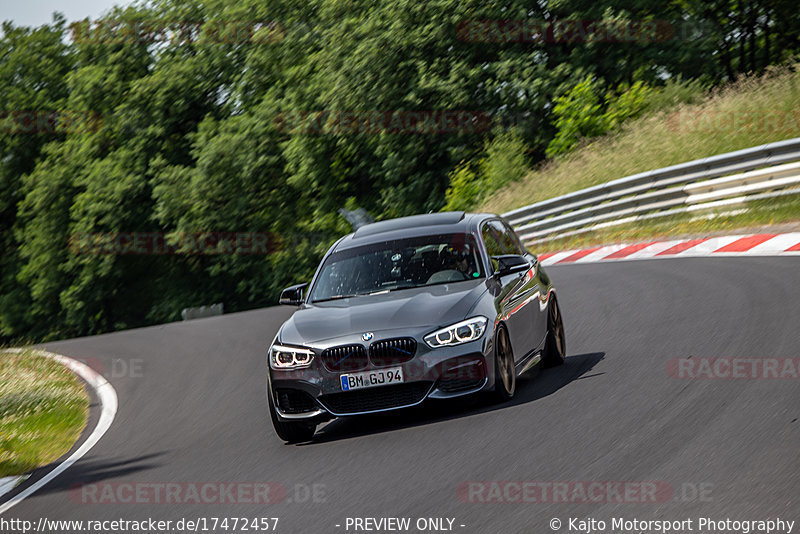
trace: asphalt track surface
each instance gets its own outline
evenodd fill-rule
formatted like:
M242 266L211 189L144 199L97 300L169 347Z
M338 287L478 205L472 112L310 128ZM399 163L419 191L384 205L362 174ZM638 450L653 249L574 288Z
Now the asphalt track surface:
M279 307L46 344L46 349L101 365L119 394L119 412L110 430L81 461L4 515L4 519L177 519L205 517L279 517L278 533L343 533L346 517L412 517L454 517L456 533L549 533L551 517L563 520L562 533L570 517L661 519L709 518L800 520L800 381L789 379L677 379L666 372L670 358L798 358L800 348L800 258L751 258L699 258L549 267L565 317L568 353L566 364L520 381L516 398L507 404L436 405L397 414L337 420L319 429L314 443L286 446L273 434L265 402L265 349L292 308ZM276 504L86 504L68 490L77 484L188 482L267 482L280 483L288 489L287 498ZM667 484L675 491L663 502L559 502L495 503L463 502L456 490L465 481L654 481ZM112 360L140 361L141 367L129 376L109 377ZM325 492L313 500L302 489L315 484Z

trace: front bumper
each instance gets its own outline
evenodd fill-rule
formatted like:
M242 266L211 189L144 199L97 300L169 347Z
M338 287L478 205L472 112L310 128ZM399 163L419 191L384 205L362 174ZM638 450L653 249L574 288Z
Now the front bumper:
M455 346L430 349L421 338L429 329L417 336L417 352L411 360L397 365L375 365L370 361L365 368L349 372L333 372L325 367L318 356L326 348L354 343L352 339L338 339L318 347L310 347L317 356L309 367L296 370L276 370L268 367L269 377L268 392L272 395L278 416L286 420L305 420L382 412L416 406L428 399L445 399L472 394L490 387L493 383L493 349L490 330L479 340ZM340 378L342 374L384 369L390 367L402 367L404 381L398 384L375 386L343 392ZM407 333L386 332L376 336L372 343L400 336Z

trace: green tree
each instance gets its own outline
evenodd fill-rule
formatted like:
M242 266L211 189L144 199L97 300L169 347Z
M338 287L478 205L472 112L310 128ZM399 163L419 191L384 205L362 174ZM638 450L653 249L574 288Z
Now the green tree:
M582 140L622 126L627 119L697 94L707 86L788 58L800 51L798 10L787 0L738 1L660 0L656 2L556 0L535 4L514 0L500 4L477 1L255 0L157 0L114 9L100 20L65 25L63 16L36 30L4 24L0 45L0 85L7 110L90 112L100 118L97 124L31 136L0 128L0 222L3 253L0 263L0 336L64 337L177 319L181 307L222 301L229 311L271 304L284 284L309 278L320 255L350 227L337 210L362 206L378 219L448 208L469 208L484 194L519 176L547 155L563 154ZM74 236L127 232L208 232L268 232L278 249L268 256L87 254L69 245ZM570 35L524 33L524 25L572 23ZM579 20L621 31L591 39ZM420 112L438 118L439 124L418 128ZM660 29L632 39L624 31L631 28ZM385 122L377 129L366 124L375 113ZM455 121L442 120L442 112L462 112Z
M22 177L33 169L48 144L55 145L62 143L65 135L58 125L59 111L63 117L68 115L65 102L68 94L66 78L74 64L74 57L63 41L65 26L64 18L56 15L52 24L33 29L13 26L10 22L3 23L0 41L0 92L3 96L0 124L0 251L0 342L13 336L27 335L29 324L27 318L31 295L17 280L21 262L19 248L22 238L15 236L14 229L17 225L17 205L22 199Z

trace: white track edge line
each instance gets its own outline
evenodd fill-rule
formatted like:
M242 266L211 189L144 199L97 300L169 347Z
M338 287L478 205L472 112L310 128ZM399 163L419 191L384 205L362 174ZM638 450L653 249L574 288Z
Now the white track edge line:
M8 476L0 478L0 497L14 489L14 488L26 478L25 474L20 476Z
M37 491L80 459L97 443L110 427L115 417L118 406L118 399L115 389L104 377L88 366L71 358L40 350L33 350L37 354L51 358L66 366L82 378L94 389L102 407L99 419L94 429L84 442L68 457L48 473L18 495L0 506L0 514L4 513ZM20 353L23 349L5 349L5 352Z

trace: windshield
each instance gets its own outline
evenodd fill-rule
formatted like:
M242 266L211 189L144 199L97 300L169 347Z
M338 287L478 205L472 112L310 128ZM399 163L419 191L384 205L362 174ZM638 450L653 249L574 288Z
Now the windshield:
M483 272L477 247L474 238L467 234L446 234L387 241L341 251L330 255L325 261L310 294L310 302L315 302L445 283L459 282L481 278Z

